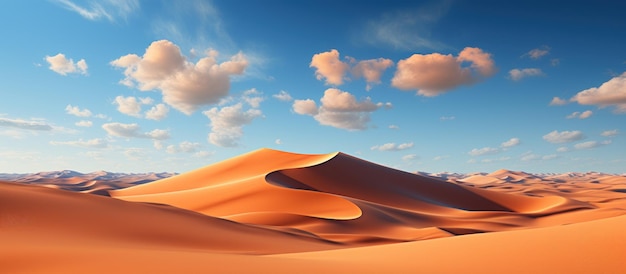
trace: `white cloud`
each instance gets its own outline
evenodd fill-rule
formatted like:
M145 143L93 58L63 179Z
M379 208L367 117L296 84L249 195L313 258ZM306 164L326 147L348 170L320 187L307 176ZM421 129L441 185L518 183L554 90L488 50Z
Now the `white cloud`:
M391 129L395 130L399 129L399 126L395 125L389 125L388 128Z
M154 106L150 109L151 110L146 111L145 115L146 119L156 120L159 121L167 117L169 110L169 109L166 105L162 104L158 104Z
M549 155L545 155L540 158L543 160L549 160L554 159L559 157L559 156L555 154L551 154Z
M410 57L398 62L395 74L391 81L392 86L402 90L417 90L419 95L431 97L444 93L461 85L470 85L486 77L492 76L496 70L495 66L490 54L485 52L479 48L465 47L456 58L450 54L444 55L439 53L425 54L414 54ZM463 64L470 63L469 67Z
M560 97L553 97L549 105L552 106L558 106L567 104L567 100L559 98Z
M450 157L447 155L439 155L441 156L437 156L432 159L435 161L439 161Z
M90 110L86 109L81 110L79 107L70 105L67 105L65 109L67 114L73 115L79 117L89 117L93 114L92 113Z
M280 145L282 144L282 140L280 139L276 139L275 142L275 144Z
M191 142L187 141L183 141L178 145L171 145L167 146L166 151L166 152L171 154L180 153L197 153L201 147L200 143Z
M523 69L513 69L509 71L509 77L514 81L518 81L522 79L523 78L534 76L541 76L545 74L540 70L542 69L534 68L525 68Z
M53 130L53 127L46 123L41 121L37 121L33 120L29 121L19 119L15 119L3 118L0 117L0 127L11 127L28 130L50 131Z
M260 103L264 101L264 98L260 96L254 96L257 95L261 95L262 93L258 91L254 88L251 89L247 90L246 90L242 96L242 100L244 101L252 107L255 108L259 108L260 104Z
M288 102L293 100L293 99L289 93L283 90L282 90L277 94L275 94L271 96L281 101Z
M508 148L516 146L520 144L521 143L519 138L512 138L507 141L503 142L501 145L502 148Z
M141 98L137 99L136 97L131 96L127 97L121 96L117 96L114 101L114 104L118 105L117 109L119 112L127 115L137 117L141 117L141 113L140 115L142 105L152 104L153 100L147 97L145 98Z
M90 20L98 20L105 18L110 21L115 21L116 17L120 17L124 19L130 14L139 8L139 0L120 0L98 1L89 1L89 6L81 6L69 0L55 0L56 3L69 10L77 13L84 18Z
M549 52L550 48L546 46L543 46L545 47L533 49L527 53L522 56L527 56L532 59L536 60L548 54L549 54Z
M453 120L455 119L455 116L443 116L439 118L441 119L440 120L444 121Z
M144 149L138 148L129 148L124 151L124 155L128 158L132 160L140 160L146 157L146 153Z
M565 117L568 119L578 118L579 119L585 119L590 117L593 113L591 110L588 110L581 113L582 112L575 112Z
M324 96L320 99L321 106L317 107L317 104L312 99L300 100L295 100L293 104L293 111L300 114L313 116L320 124L348 130L364 130L370 119L370 113L382 107L387 108L392 108L391 103L373 103L369 97L361 101L357 101L354 95L334 88L330 88L325 91Z
M139 125L135 123L131 124L115 123L107 123L102 125L102 127L109 135L113 136L129 138L143 138L157 140L164 140L170 137L168 130L156 129L149 132L141 132Z
M92 121L86 120L82 120L80 121L75 123L76 126L83 127L91 127L93 125Z
M611 140L607 140L605 141L600 142L596 141L589 141L575 144L574 147L574 148L579 150L584 149L590 149L598 147L605 145L608 145L612 143Z
M571 100L582 105L596 105L602 107L615 106L615 112L620 113L626 113L626 71L620 75L611 79L603 84L599 87L595 87L584 90L576 94Z
M567 147L560 147L555 151L560 152L568 152L571 150Z
M405 161L410 161L418 158L417 154L410 154L402 156L402 160Z
M213 155L213 152L205 151L199 151L195 153L194 152L193 157L198 158L207 158Z
M499 152L501 151L497 148L487 147L482 147L484 148L477 149L475 148L468 152L469 155L474 156L478 156L490 154L494 154Z
M393 143L388 143L381 145L377 145L373 146L370 148L371 150L386 151L397 151L406 150L412 148L414 145L413 141L408 143L403 143L399 144Z
M60 53L54 56L46 56L44 60L50 64L49 69L59 74L64 76L68 74L79 73L84 75L87 74L88 67L86 61L82 59L75 63L72 59L67 59L64 54Z
M613 137L618 135L618 130L616 129L612 130L607 130L602 132L601 135L607 137Z
M223 107L221 108L215 107L203 112L211 121L211 131L208 136L208 141L212 144L223 147L234 147L238 146L238 141L243 135L243 126L251 123L254 119L262 116L261 110L257 109L253 109L243 110L243 105L241 102L234 105Z
M559 132L555 130L543 136L543 139L551 143L564 143L571 142L583 139L584 137L583 133L580 131L565 131Z
M98 138L94 138L96 139L91 139L85 141L81 139L77 141L68 141L64 142L56 141L51 141L50 144L55 145L64 145L81 147L88 148L104 148L108 147L108 143L106 140Z
M146 50L142 57L134 54L123 56L109 63L116 67L124 68L125 79L120 82L131 87L136 86L139 90L146 91L159 89L163 96L163 101L178 110L188 115L192 114L197 108L203 105L214 104L227 95L230 89L230 76L242 74L248 65L246 57L241 53L232 56L229 61L218 63L216 59L219 53L214 50L208 50L205 57L201 58L195 63L190 62L183 56L179 47L168 40L160 40L152 43Z
M520 159L522 161L529 161L538 160L542 158L542 156L541 155L535 154L529 151L523 154L522 155Z

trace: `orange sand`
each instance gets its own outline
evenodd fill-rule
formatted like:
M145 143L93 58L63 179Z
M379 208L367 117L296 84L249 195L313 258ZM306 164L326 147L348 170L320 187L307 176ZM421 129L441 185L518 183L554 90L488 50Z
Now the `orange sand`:
M226 272L317 273L321 272L392 273L404 272L449 273L556 273L620 272L626 267L626 237L622 231L626 224L626 177L593 173L545 176L502 170L489 174L448 181L391 169L341 153L308 155L261 149L212 165L173 177L109 192L113 198L12 183L0 183L0 272L90 272L155 273Z

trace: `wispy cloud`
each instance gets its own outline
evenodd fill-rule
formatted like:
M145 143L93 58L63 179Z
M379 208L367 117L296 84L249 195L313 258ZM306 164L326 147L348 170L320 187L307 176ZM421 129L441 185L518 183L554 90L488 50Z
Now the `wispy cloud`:
M557 97L553 97L553 98L549 104L551 106L558 106L567 104L568 101L564 99Z
M141 132L139 125L135 123L131 124L126 124L120 123L114 122L116 123L107 123L102 125L102 127L109 135L113 136L129 138L140 138L158 140L164 140L170 138L170 134L167 130L157 129L153 130L149 132Z
M88 148L104 148L108 147L108 141L104 139L96 138L97 139L93 139L87 140L85 141L81 139L77 141L51 141L50 144L55 145L64 145L81 147Z
M413 147L415 143L411 142L407 142L409 143L403 143L399 144L393 143L386 143L382 145L377 145L373 146L370 148L371 150L386 151L399 151L409 149Z
M607 140L605 141L600 142L598 141L589 141L575 144L574 147L576 149L580 150L585 149L589 149L596 148L602 146L611 144L612 142L611 140Z
M601 135L605 137L613 137L618 135L619 133L620 132L616 129L612 130L607 130L602 132Z
M397 11L386 13L380 17L370 21L366 24L359 40L364 41L372 45L390 46L396 49L403 50L441 49L447 46L441 42L437 41L431 37L431 28L435 24L446 14L450 7L451 1L439 1L429 6L424 6L418 9Z
M28 130L49 131L53 130L53 127L45 122L33 120L28 121L19 119L15 119L3 118L0 117L0 127L10 127Z
M55 0L56 3L64 8L79 14L81 16L86 19L95 21L96 20L106 19L113 22L118 18L126 19L128 15L129 15L139 8L139 0L119 0L97 1L82 1L82 4L75 4L76 1L64 0Z
M484 148L477 149L475 148L468 152L469 155L474 156L479 156L483 155L499 153L501 151L497 148L487 147L482 147Z
M565 117L568 119L572 119L576 118L581 119L586 119L590 117L594 113L590 110L586 110L588 111L580 112L574 112L567 116Z
M583 133L580 131L564 131L560 132L555 130L543 136L543 139L551 143L564 143L571 142L583 139L584 137Z
M530 51L523 55L523 57L528 57L535 60L539 59L544 56L548 54L549 54L550 47L546 46L543 46L543 47L530 50Z
M509 71L509 77L514 81L518 81L524 78L529 77L536 76L540 76L544 75L544 74L541 69L535 68L531 68L517 69L517 68Z

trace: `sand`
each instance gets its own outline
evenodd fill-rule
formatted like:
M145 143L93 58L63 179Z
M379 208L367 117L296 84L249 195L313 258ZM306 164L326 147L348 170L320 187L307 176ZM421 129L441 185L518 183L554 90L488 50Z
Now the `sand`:
M251 273L382 273L588 273L592 272L617 273L626 269L626 239L622 230L626 225L626 177L596 173L575 173L555 175L537 175L507 170L457 179L445 179L399 171L341 153L314 155L298 154L260 148L255 151L183 174L143 184L107 190L111 197L47 187L6 182L0 184L0 272L21 273L115 272L186 273L226 272Z

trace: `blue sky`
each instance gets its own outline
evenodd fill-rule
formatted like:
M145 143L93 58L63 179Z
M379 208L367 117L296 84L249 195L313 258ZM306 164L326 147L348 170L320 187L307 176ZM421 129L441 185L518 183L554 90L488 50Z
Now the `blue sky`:
M301 153L326 153L339 151L381 164L408 171L490 172L502 168L532 172L597 171L615 173L626 173L626 19L622 18L626 4L620 1L573 1L564 6L558 1L334 1L164 1L115 0L99 1L56 0L48 1L13 1L0 3L2 49L0 119L0 173L69 169L85 172L100 170L127 172L169 171L184 172L263 147Z

